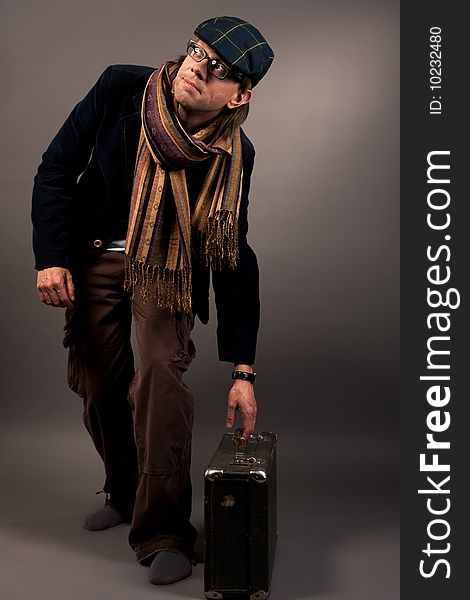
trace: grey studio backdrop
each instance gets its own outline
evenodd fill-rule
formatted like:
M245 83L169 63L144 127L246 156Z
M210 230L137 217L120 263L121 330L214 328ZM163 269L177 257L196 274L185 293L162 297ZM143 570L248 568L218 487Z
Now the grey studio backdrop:
M10 599L203 598L203 565L196 566L192 578L166 588L151 586L127 544L127 525L97 534L81 529L84 516L101 505L102 468L81 421L81 400L68 390L65 377L66 355L62 345L63 310L42 306L36 296L29 215L32 181L42 153L74 105L82 98L108 64L131 63L156 66L182 52L196 24L213 15L236 14L258 25L277 54L270 72L256 89L245 129L257 151L250 197L250 242L258 256L261 273L262 316L256 364L258 412L257 431L269 430L278 433L278 542L272 600L314 599L319 600L398 599L399 151L399 5L397 1L292 0L288 2L212 1L165 3L158 0L20 1L2 4L1 182L2 346L0 596ZM231 365L217 361L214 304L209 326L196 325L193 336L199 353L186 378L194 393L196 409L193 439L193 517L203 536L203 471L223 433Z

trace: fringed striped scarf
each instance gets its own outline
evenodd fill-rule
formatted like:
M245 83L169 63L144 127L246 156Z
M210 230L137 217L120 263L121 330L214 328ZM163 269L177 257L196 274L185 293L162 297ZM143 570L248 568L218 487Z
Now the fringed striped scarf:
M139 288L144 303L150 299L150 285L156 282L155 297L157 306L175 311L189 312L191 308L191 237L197 233L199 238L194 246L198 248L203 261L214 268L235 267L238 259L238 218L242 188L242 163L240 129L236 128L232 138L219 138L210 146L205 143L214 133L217 121L193 135L186 133L176 115L171 89L178 67L172 62L165 64L150 76L145 89L142 105L142 124L136 162L126 245L126 270L124 288L132 294ZM214 157L192 212L190 206L185 171L187 167Z

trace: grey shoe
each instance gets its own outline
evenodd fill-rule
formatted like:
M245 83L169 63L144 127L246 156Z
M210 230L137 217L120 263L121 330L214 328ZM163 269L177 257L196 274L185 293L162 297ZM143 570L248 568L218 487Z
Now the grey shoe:
M185 556L178 553L165 550L160 550L154 558L151 564L149 578L150 583L157 585L170 584L188 577L192 574L192 566L190 560Z
M106 494L105 506L97 511L88 516L84 522L83 528L93 531L97 531L104 530L108 528L116 526L122 523L130 521L129 517L124 514L110 504L110 497L108 493ZM98 494L103 492L97 492Z
M95 531L103 530L120 524L126 521L125 517L113 507L109 505L105 505L104 507L88 516L85 521L83 527L88 530Z

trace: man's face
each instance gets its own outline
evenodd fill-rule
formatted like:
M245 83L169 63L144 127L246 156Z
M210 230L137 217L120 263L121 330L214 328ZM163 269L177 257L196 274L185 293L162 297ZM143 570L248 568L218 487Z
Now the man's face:
M225 107L235 108L246 101L240 101L240 91L239 84L228 76L222 80L218 79L208 71L208 60L198 62L189 56L187 56L180 67L173 84L174 97L187 114L200 117L206 117L208 121ZM222 61L212 48L200 40L196 40L198 45L204 49L209 57Z

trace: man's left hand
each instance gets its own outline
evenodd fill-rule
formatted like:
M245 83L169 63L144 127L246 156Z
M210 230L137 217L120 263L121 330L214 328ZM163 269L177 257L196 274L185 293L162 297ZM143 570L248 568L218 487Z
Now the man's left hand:
M246 441L254 430L256 421L257 409L253 383L247 381L236 379L233 384L229 392L228 399L228 406L226 422L226 427L231 428L234 423L236 410L239 410L242 416L243 428L243 432L242 436Z

